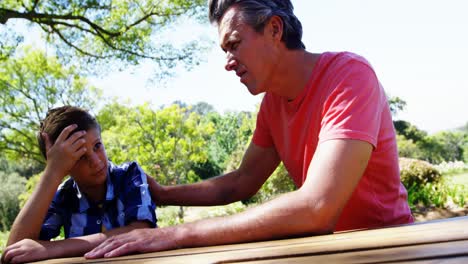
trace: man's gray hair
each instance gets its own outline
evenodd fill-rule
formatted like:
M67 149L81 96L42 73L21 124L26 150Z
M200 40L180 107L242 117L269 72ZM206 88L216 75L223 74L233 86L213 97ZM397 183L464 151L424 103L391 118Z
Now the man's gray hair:
M281 18L283 22L283 31L282 40L288 49L305 49L305 46L302 41L302 26L300 22L293 12L293 6L290 0L209 0L208 4L209 8L209 19L211 23L219 25L221 19L224 14L230 7L234 5L238 6L242 14L243 21L252 27L255 31L259 33L263 32L265 25L272 16L277 16Z

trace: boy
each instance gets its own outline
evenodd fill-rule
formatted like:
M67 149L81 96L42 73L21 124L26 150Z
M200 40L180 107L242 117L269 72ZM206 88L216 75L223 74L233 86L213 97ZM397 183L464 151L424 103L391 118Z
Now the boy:
M50 258L80 256L93 248L110 236L127 232L137 228L156 227L155 205L151 199L145 174L135 161L117 167L108 161L100 133L100 127L95 118L83 109L70 106L64 106L50 110L42 123L38 137L39 147L47 162L44 172L32 195L18 215L13 225L3 257L4 262L27 262ZM66 240L48 241L58 235L63 225ZM60 184L68 174L71 178Z

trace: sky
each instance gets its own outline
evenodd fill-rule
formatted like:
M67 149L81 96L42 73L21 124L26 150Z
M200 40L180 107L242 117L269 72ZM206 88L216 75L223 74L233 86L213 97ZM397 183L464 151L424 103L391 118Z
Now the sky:
M308 51L316 53L328 51L349 51L364 56L372 65L387 94L391 96L397 96L406 101L407 107L396 117L408 121L429 133L456 128L465 125L468 121L468 18L468 0L394 0L390 1L376 0L330 0L324 1L292 0L296 14L303 26L303 39ZM164 85L156 82L148 82L154 70L150 65L144 64L126 71L110 73L106 75L91 79L92 83L103 90L105 96L115 96L123 100L127 99L136 104L149 102L157 106L166 105L178 100L191 104L203 101L213 105L218 112L246 110L255 111L257 105L261 100L261 96L252 96L233 73L224 71L225 56L218 45L216 28L208 24L201 25L185 22L175 30L171 30L165 37L175 42L201 37L209 38L215 43L206 53L206 59L189 72L182 68L176 72L176 76Z

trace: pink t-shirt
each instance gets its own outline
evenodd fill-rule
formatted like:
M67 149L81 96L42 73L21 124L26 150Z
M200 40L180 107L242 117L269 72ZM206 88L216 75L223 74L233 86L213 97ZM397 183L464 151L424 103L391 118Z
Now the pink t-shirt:
M261 105L253 138L253 143L261 147L275 147L290 175L298 187L302 186L307 176L307 170L318 144L330 139L354 139L369 142L374 148L368 165L358 185L344 208L335 228L336 231L363 228L379 227L414 222L407 201L407 193L400 180L395 133L386 96L372 68L364 58L348 52L336 53L327 52L321 55L304 90L292 101L270 93L266 93Z

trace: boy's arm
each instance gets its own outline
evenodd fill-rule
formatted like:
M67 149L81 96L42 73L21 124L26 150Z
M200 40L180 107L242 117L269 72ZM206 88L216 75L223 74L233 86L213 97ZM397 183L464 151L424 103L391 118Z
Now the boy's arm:
M117 228L101 233L55 241L45 241L26 239L20 241L6 248L2 258L3 263L15 262L13 263L35 261L54 258L65 257L70 257L81 256L95 247L111 236L121 234L140 228L150 228L151 224L146 221L135 221L126 226Z
M44 138L46 143L47 157L47 166L38 184L33 193L14 221L7 244L10 245L26 238L34 239L38 239L45 216L57 189L63 179L79 158L84 154L86 150L83 146L84 142L82 138L85 133L84 131L79 131L74 133L69 137L67 136L77 127L74 125L70 125L63 130L53 146L46 135Z

